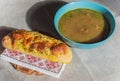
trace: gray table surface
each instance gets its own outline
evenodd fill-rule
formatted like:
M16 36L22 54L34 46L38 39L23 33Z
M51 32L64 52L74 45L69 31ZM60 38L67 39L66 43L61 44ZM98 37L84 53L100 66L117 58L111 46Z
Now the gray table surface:
M111 39L103 45L93 49L88 49L90 50L83 49L71 48L73 53L73 58L71 63L67 65L64 71L59 79L47 75L39 76L31 75L27 75L15 70L9 63L0 59L0 81L120 81L120 53L120 31L119 33L120 27L120 7L119 9L120 1L118 0L92 0L94 1L102 4L108 8L112 11L116 19L117 24L115 33ZM19 29L36 30L50 35L56 38L60 38L59 37L54 28L53 22L53 18L56 11L59 7L63 5L67 2L71 2L76 0L60 0L62 1L52 0L0 0L0 40L1 40L3 36L11 31L16 28ZM0 45L0 52L3 48L1 46L1 42ZM81 0L77 0L75 1L79 1Z

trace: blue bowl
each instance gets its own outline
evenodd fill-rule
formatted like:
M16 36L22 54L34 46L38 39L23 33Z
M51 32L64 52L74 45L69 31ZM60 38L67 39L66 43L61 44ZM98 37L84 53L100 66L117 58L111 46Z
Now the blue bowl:
M54 20L54 22L55 28L62 38L63 38L64 42L68 44L69 46L79 48L91 48L96 47L103 44L104 43L112 36L115 30L116 26L116 24L115 19L110 10L103 6L103 5L93 2L85 1L81 1L79 2L73 2L66 4L60 8L58 10L55 15ZM94 10L99 12L103 14L106 18L110 25L110 30L109 34L105 39L95 43L91 43L87 44L83 43L78 43L67 38L59 31L58 24L59 21L62 16L69 11L76 9L80 9L81 8L85 8Z

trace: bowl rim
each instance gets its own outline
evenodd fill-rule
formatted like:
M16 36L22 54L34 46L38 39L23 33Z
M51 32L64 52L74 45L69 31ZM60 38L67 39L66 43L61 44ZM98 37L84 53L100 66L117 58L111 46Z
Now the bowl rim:
M116 27L116 22L115 17L112 13L112 11L103 5L99 3L91 1L77 1L75 2L71 2L66 4L59 8L55 14L54 19L54 26L56 30L59 34L61 37L70 42L74 44L75 45L79 46L83 45L87 45L86 46L99 44L106 41L106 40L110 39L113 34L114 34ZM87 3L100 6L101 7L108 11L111 16L113 20L114 25L114 29L113 29L111 34L109 35L104 39L100 41L92 43L86 43L76 42L68 38L62 34L59 30L58 28L57 30L58 26L56 28L55 22L56 24L55 18L56 20L56 16L60 10L64 8L66 6L72 5L78 3L76 4L81 3ZM65 12L62 16L66 13L68 12ZM59 21L61 17L60 17L58 21ZM69 11L71 11L70 9ZM77 8L76 7L76 9L77 9ZM57 22L57 24L58 24L58 23Z

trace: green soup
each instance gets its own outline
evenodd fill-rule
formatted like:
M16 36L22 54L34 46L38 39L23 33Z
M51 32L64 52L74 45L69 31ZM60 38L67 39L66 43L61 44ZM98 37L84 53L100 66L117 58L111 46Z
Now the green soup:
M109 25L104 16L102 16L104 15L96 11L88 9L76 9L71 11L70 11L64 14L60 19L58 25L60 32L66 37L76 42L86 43L90 43L97 42L104 39L109 33Z

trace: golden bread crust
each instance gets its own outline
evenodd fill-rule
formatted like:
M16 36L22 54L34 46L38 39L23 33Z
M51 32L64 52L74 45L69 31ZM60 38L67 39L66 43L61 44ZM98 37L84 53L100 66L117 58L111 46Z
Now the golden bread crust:
M14 31L8 35L3 38L2 43L4 47L10 49L20 52L30 55L37 57L38 57L50 60L50 61L62 63L69 63L71 61L72 57L72 53L70 49L66 44L61 41L56 39L42 34L37 32L22 30L17 30L15 31Z
M43 73L35 71L36 70L29 69L19 65L11 63L11 64L16 70L21 71L21 72L26 74L29 75L34 75L32 74L37 75L39 76L44 75Z

